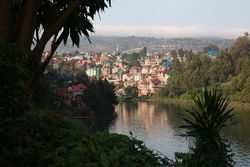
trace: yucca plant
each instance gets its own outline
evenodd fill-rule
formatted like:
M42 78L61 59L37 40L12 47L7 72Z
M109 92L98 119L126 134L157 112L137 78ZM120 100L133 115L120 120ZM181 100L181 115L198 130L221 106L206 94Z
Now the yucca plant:
M203 91L199 96L192 96L192 99L194 103L190 110L186 110L186 112L189 116L183 118L187 124L187 125L182 126L180 127L185 128L188 130L186 135L189 136L195 136L193 137L202 136L207 136L218 135L222 128L227 126L233 124L232 119L234 115L234 113L232 113L233 109L234 108L228 108L229 102L227 96L223 96L222 94L215 90L207 90L205 87Z
M233 154L230 149L230 145L220 136L220 131L225 127L229 125L233 124L232 118L234 117L233 108L228 108L229 102L228 98L221 93L216 90L207 90L205 87L201 94L197 96L193 96L192 99L194 103L190 110L186 110L187 116L183 117L183 118L187 125L180 126L188 131L183 136L194 137L195 141L195 146L190 148L192 157L190 161L191 166L200 166L208 167L217 166L217 167L224 166L233 166L234 163L232 159Z

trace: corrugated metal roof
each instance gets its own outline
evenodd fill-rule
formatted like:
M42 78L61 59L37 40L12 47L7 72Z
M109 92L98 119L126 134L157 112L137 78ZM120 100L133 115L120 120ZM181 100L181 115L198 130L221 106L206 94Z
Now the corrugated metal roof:
M172 64L172 62L170 61L166 61L161 65L165 67L170 67Z
M218 52L214 50L209 50L207 53L207 55L216 56L218 55Z

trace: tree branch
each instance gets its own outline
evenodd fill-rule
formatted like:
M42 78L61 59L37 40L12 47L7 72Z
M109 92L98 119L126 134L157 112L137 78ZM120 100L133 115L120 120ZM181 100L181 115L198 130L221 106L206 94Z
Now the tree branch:
M39 32L39 28L37 26L35 32L36 30L35 34L36 32L36 41L38 44L39 39L40 41Z
M60 30L66 22L70 17L75 10L80 4L81 0L70 0L67 8L63 14L53 23L46 29L44 31L41 37L39 42L37 44L33 50L30 55L30 59L33 59L33 57L37 57L37 60L41 60L42 53L47 43L51 38L53 35L60 31Z
M58 39L56 41L57 35L58 34L54 35L54 38L51 44L51 49L49 53L42 64L41 65L37 71L34 71L34 72L31 79L29 83L29 87L32 88L33 88L36 83L39 79L46 69L48 65L56 50L62 41L66 33L65 34L65 30L63 30L63 31L60 35Z

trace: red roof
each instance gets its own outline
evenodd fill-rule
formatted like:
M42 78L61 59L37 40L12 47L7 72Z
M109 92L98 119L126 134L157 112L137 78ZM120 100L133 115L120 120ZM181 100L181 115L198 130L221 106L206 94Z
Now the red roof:
M73 85L72 88L73 91L79 91L85 89L86 89L86 85L82 84L77 84L79 85Z
M87 61L85 60L80 60L75 64L86 65L87 63Z
M163 73L163 74L167 74L168 73L170 69L168 68L164 68Z
M156 85L160 84L162 82L157 78L155 78L151 80L153 84L154 83Z
M134 69L140 69L140 67L136 66L131 67Z
M130 77L133 75L128 73L127 76Z
M143 85L148 85L150 84L146 81L140 83Z

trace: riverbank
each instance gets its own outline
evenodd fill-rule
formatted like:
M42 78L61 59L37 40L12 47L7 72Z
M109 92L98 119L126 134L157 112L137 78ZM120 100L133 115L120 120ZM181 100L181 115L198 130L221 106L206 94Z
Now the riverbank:
M152 97L148 97L144 96L146 97L130 98L126 98L122 97L118 98L118 101L121 102L149 102L153 103L168 104L182 105L187 106L191 106L193 103L194 102L190 99L170 98L166 98ZM234 108L238 110L249 111L250 111L250 103L244 103L235 101L231 101L229 105L230 108Z
M152 98L148 100L149 102L165 104L174 104L178 105L191 106L193 103L194 102L190 99L186 99L170 98ZM230 108L234 108L238 110L250 111L250 103L233 102L230 102L229 106Z
M151 97L144 96L142 97L133 98L127 97L119 97L116 99L120 102L147 102L151 101L150 98Z

